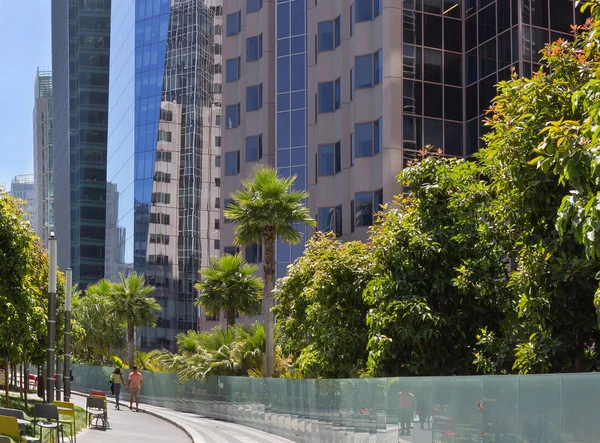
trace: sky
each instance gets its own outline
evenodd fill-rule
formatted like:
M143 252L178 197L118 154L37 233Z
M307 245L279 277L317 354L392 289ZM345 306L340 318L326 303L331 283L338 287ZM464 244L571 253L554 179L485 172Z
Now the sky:
M37 68L51 70L51 29L50 0L0 0L0 183L9 188L11 180L15 175L33 173L33 126L32 117L34 102L34 79Z

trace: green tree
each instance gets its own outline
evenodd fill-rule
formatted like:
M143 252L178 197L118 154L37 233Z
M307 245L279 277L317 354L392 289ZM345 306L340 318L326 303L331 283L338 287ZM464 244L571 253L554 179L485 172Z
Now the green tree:
M201 305L209 315L217 316L224 311L228 327L235 325L236 312L248 315L255 315L261 313L261 293L263 286L261 279L253 275L258 270L257 266L249 265L240 254L234 256L227 254L219 258L212 258L210 266L199 271L203 279L194 286L200 291L199 297L195 300L195 305Z
M147 296L154 291L155 287L145 285L145 277L134 272L126 278L119 273L120 283L113 284L112 288L109 292L109 298L110 302L109 313L113 315L127 327L128 355L128 363L131 368L134 364L135 342L135 328L147 326L155 326L156 317L155 312L161 310L161 306L156 301L153 297Z
M250 245L262 242L264 249L264 262L263 269L264 289L263 293L265 325L267 339L266 362L266 373L268 377L272 376L274 365L274 356L273 337L274 317L272 312L273 304L273 294L275 274L275 244L277 237L286 243L297 244L302 240L302 235L296 228L303 224L314 226L315 222L310 216L308 209L302 204L309 195L304 191L292 189L296 178L281 178L275 169L268 167L256 167L252 178L242 181L242 189L237 191L232 194L233 203L228 206L224 212L225 217L235 223L236 242L240 245Z
M498 227L489 221L487 211L491 198L487 182L481 177L478 165L463 160L446 158L434 153L405 169L399 177L411 192L398 198L379 215L371 232L373 271L374 278L369 282L364 298L370 308L366 318L369 329L368 355L368 374L375 376L474 374L473 351L482 328L486 327L492 331L501 331L505 314L514 304L505 288L507 279L506 252L502 245Z
M177 339L178 352L174 354L166 351L162 352L157 360L166 369L176 372L183 383L192 380L205 381L210 376L240 376L252 374L263 374L262 368L265 348L266 336L264 327L258 323L250 326L234 326L224 329L218 326L207 332L201 332L189 331L185 334L178 334Z
M354 377L366 366L368 331L365 319L369 308L361 296L371 277L371 255L367 245L361 242L340 243L332 233L325 234L319 233L307 243L304 255L295 261L289 268L286 276L278 280L275 290L275 297L278 303L274 309L277 318L278 342L284 355L290 358L294 366L303 376L313 378L341 378Z
M78 360L88 364L110 364L111 349L122 349L125 345L125 328L122 322L113 315L110 315L110 295L113 289L113 284L107 280L102 279L95 284L87 287L83 297L77 287L73 287L73 296L72 319L82 330L78 340L73 340L72 352Z
M513 333L504 338L504 342L514 342L514 369L522 373L535 372L575 372L599 369L600 355L595 345L600 338L597 315L594 309L594 293L598 286L596 276L600 270L600 263L594 251L595 233L599 220L595 214L594 203L598 189L596 164L598 153L594 137L597 132L594 114L598 108L597 93L593 90L598 83L597 36L588 31L600 26L597 18L577 30L581 33L574 43L559 40L546 48L542 55L549 69L542 69L530 79L515 78L499 84L498 93L487 122L491 130L485 137L487 148L478 155L481 165L497 195L491 206L495 223L504 226L510 237L513 261L510 285L520 299L516 311L518 318Z

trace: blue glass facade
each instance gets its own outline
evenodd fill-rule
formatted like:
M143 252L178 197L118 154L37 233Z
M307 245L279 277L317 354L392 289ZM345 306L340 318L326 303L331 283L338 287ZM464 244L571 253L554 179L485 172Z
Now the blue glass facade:
M201 262L201 196L209 196L202 184L203 150L209 150L213 100L212 87L214 67L213 11L200 0L137 0L133 3L126 0L114 0L113 17L108 154L107 233L106 277L113 280L132 271L145 274L147 283L157 287L154 295L163 310L159 312L156 328L143 328L140 344L142 348L164 347L174 349L176 334L197 327L197 312L193 305L194 288Z
M307 20L307 7L306 0L277 0L276 11L276 166L281 177L297 176L294 189L308 190L308 144L308 100L307 65L308 61ZM301 256L304 250L304 240L299 245L291 245L278 241L276 255L277 266L277 278L284 276L288 265ZM311 234L305 225L297 228L303 233L304 239L309 238Z

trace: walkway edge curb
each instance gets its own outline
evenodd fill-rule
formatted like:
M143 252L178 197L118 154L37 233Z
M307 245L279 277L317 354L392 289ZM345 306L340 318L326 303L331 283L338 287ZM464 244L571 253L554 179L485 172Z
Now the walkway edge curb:
M171 424L183 431L190 439L194 443L205 443L203 439L195 438L196 431L187 427L187 426L177 422L158 413L150 410L145 409L142 407L139 408L140 412L147 413ZM88 395L81 392L73 391L72 389L71 394L83 397L87 397ZM111 398L107 397L107 402L116 403L116 401Z

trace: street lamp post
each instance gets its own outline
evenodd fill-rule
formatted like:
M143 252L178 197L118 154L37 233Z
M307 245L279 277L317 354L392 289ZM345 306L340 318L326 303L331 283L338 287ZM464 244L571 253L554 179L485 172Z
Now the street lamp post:
M72 284L72 269L68 268L66 271L66 288L65 311L65 327L64 350L64 370L63 374L64 392L64 401L66 402L70 401L70 355L70 344L71 310Z
M56 312L56 286L57 274L56 270L57 266L57 249L56 238L52 232L48 243L49 257L48 297L48 339L47 360L46 385L47 403L53 403L54 399L54 378L55 334Z

